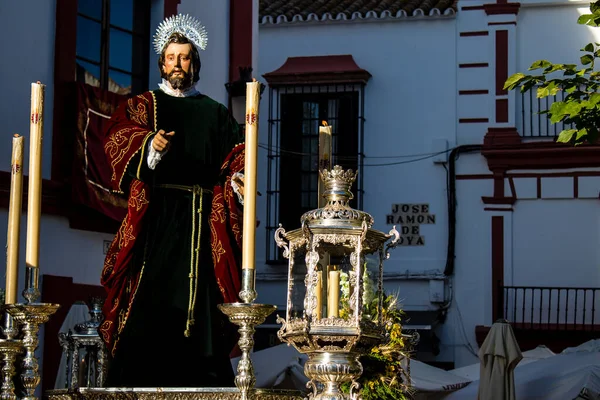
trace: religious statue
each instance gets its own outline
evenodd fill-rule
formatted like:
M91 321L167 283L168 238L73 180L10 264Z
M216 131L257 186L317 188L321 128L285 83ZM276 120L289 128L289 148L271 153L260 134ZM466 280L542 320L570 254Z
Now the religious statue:
M105 318L99 330L106 344L110 360L105 387L232 387L234 377L229 357L236 340L235 328L217 308L217 304L239 302L242 219L243 194L239 185L243 181L244 153L241 130L226 107L196 90L201 64L198 49L204 50L208 41L205 30L196 19L186 15L176 15L165 20L158 27L154 39L162 81L157 89L130 98L112 115L104 146L111 169L113 190L128 197L128 212L107 254L101 280L108 293L103 310Z

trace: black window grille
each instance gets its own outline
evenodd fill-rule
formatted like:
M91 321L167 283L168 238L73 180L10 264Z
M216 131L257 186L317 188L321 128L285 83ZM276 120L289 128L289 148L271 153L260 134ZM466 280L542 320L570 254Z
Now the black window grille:
M148 88L149 40L150 2L146 0L78 0L76 53L77 73L77 80L103 89L122 94L140 93Z
M273 236L280 223L289 231L300 227L300 218L303 213L318 207L318 170L319 128L323 120L332 126L332 165L339 165L346 169L351 169L360 173L352 189L354 196L351 204L353 208L362 209L363 192L362 171L364 154L363 147L364 115L364 83L308 86L270 86L267 154L268 152L267 189L267 241L266 258L268 263L279 263L284 261L281 251L275 243Z

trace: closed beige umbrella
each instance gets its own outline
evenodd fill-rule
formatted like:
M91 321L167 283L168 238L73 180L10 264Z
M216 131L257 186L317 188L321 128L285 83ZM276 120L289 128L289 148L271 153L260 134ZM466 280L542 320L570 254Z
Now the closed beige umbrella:
M499 320L493 324L478 353L481 362L480 367L480 378L478 396L478 400L515 400L514 369L519 362L523 357L516 340L512 328L508 322L503 320Z

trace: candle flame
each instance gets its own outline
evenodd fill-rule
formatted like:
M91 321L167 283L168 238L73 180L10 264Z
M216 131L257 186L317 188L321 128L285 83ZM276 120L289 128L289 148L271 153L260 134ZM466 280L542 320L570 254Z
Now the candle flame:
M328 126L328 125L327 121L323 120L322 122L323 126Z

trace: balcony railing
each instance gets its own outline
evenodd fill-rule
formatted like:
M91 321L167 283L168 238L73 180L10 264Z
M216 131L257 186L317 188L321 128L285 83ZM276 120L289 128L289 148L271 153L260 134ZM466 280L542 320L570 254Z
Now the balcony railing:
M502 308L498 313L515 326L524 329L584 331L600 331L600 288L544 287L504 286L499 290L500 298L496 305Z
M520 111L517 115L517 126L522 137L528 138L551 139L557 137L562 130L571 128L573 124L566 124L561 122L556 124L551 123L547 114L540 114L540 112L548 110L553 103L564 99L565 94L562 90L556 96L551 96L541 99L537 98L535 88L517 97L517 101Z

